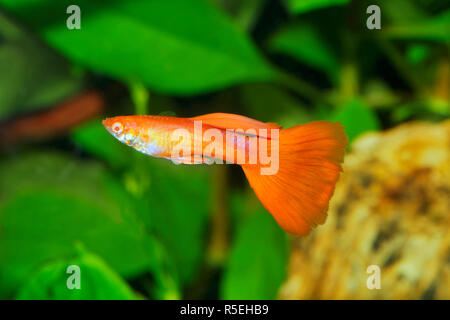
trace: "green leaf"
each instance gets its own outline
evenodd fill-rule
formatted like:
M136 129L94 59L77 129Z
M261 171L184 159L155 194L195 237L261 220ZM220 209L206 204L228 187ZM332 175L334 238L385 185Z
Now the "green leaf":
M50 299L63 300L83 299L85 300L102 299L115 300L136 299L137 297L132 290L122 278L98 256L92 253L83 250L77 258L65 260L61 260L47 264L41 268L28 279L25 284L20 290L16 298L29 300L32 299L46 300ZM79 268L79 280L80 288L68 289L68 283L73 283L69 277L76 274L73 271L67 272L69 266L75 266Z
M148 246L151 251L151 256L154 257L152 261L152 274L154 278L154 283L149 284L147 281L143 281L143 283L152 298L162 300L177 300L181 298L180 288L175 265L173 261L167 252L166 248L161 244L159 240L154 237L149 237Z
M336 79L339 68L339 64L332 52L324 42L316 30L310 24L295 24L282 29L273 36L269 43L270 48L275 51L287 54L297 59L301 62L314 68L316 68L328 74L332 81Z
M229 259L226 266L221 286L221 299L274 299L281 284L285 277L288 254L287 245L285 234L279 227L269 213L259 207L260 209L243 221L239 228L235 239L233 243Z
M162 159L153 159L142 155L142 161L145 165L139 166L139 171L135 175L143 176L151 184L144 193L149 211L152 230L157 238L161 240L168 254L174 262L180 283L184 285L191 283L195 278L197 269L202 261L205 248L207 222L210 205L210 197L211 183L208 166L204 165L199 166L175 165L169 161Z
M250 31L254 26L267 0L248 0L244 1L240 0L211 0L226 11L232 16L234 21L245 31Z
M383 1L377 0L378 3L373 3L379 5L382 9L382 13L384 17L386 17L388 21L392 21L396 23L396 24L400 23L417 22L426 19L428 15L426 11L422 9L418 1L403 0L389 1Z
M0 47L0 120L3 120L14 115L49 107L54 103L74 93L80 86L80 79L71 74L68 64L63 58L57 55L11 21L0 11L0 30L1 34Z
M413 64L414 65L416 65L422 62L427 59L430 55L430 47L425 45L419 44L411 44L407 49L406 56L409 62Z
M398 39L432 40L446 43L450 43L450 10L448 10L437 16L432 18L413 21L408 21L385 27L382 35L393 38Z
M134 276L151 268L151 257L144 225L135 212L138 211L132 199L120 185L98 163L80 162L60 154L47 152L25 154L10 160L0 161L0 194L2 195L0 205L0 262L0 295L9 294L25 281L30 273L42 264L52 260L72 256L74 243L81 242L91 251L99 255L116 271L124 277Z
M81 0L76 3L82 10L81 30L69 30L63 20L65 10L72 1L44 1L10 0L1 0L4 6L29 22L54 47L76 62L95 70L128 82L139 81L157 91L175 94L192 94L220 88L247 81L272 79L272 70L259 54L249 39L220 12L204 0L175 0L131 1L119 0L111 2Z
M285 0L287 6L290 11L295 14L299 14L307 12L314 10L328 7L333 6L344 5L348 4L349 0Z
M330 121L337 121L342 122L345 128L346 133L350 142L358 136L363 133L367 131L374 131L380 129L380 124L378 119L374 111L367 106L366 106L364 102L358 99L354 99L348 101L335 112L331 117Z

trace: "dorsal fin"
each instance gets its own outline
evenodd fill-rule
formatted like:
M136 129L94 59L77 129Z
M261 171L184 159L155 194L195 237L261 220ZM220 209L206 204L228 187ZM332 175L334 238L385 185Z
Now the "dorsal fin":
M239 115L224 113L211 113L191 118L189 119L196 120L201 120L205 124L222 129L231 129L229 130L240 129L246 130L249 129L280 129L282 127L275 123L266 123L243 116Z

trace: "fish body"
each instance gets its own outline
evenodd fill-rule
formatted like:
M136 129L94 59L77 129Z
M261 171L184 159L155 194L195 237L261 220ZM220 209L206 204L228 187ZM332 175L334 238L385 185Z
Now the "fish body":
M160 116L122 116L104 119L103 124L108 131L120 141L147 155L159 158L169 159L176 163L192 164L211 163L233 163L241 166L250 184L258 198L284 230L295 235L306 235L316 226L325 222L329 203L341 170L341 165L347 143L347 138L342 124L325 121L318 121L285 129L274 123L265 123L239 115L220 113L214 113L191 118L184 118Z
M213 154L213 159L227 161L226 152L235 154L235 156L228 158L228 163L237 164L239 159L236 154L239 152L245 155L245 159L249 159L250 147L260 138L270 141L271 129L281 129L277 124L267 124L241 116L233 115L242 121L230 125L226 122L217 124L215 116L228 114L214 114L213 118L203 116L192 118L184 118L161 116L122 116L105 119L102 123L108 131L121 142L143 153L153 157L169 159L175 162L187 164L198 164L208 162L212 159L207 151L211 145L211 133L223 138L222 148ZM192 150L191 154L179 156L174 153L175 148L188 150ZM262 133L258 130L267 130ZM267 147L270 151L270 142ZM247 123L248 119L253 122Z
M189 129L190 121L186 119L160 116L120 116L103 120L103 124L108 131L121 142L141 152L150 156L164 158L169 158L171 149L170 136L173 131L181 127Z

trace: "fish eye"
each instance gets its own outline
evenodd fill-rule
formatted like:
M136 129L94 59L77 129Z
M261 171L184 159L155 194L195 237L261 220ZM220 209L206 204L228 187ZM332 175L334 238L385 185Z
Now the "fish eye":
M123 123L117 122L112 125L112 131L116 134L121 134L123 130L123 125L121 124Z

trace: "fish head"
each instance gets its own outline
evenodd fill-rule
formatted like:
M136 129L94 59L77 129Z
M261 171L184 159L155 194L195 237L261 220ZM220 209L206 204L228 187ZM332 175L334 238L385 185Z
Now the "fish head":
M110 134L123 143L129 146L133 146L138 140L140 133L140 129L138 124L134 116L116 116L118 117L107 118L101 122L103 125Z
M158 157L166 153L167 149L163 137L162 139L159 130L149 128L148 118L143 119L138 116L120 116L116 117L104 119L102 123L109 133L121 142L131 147L140 152L151 156Z

